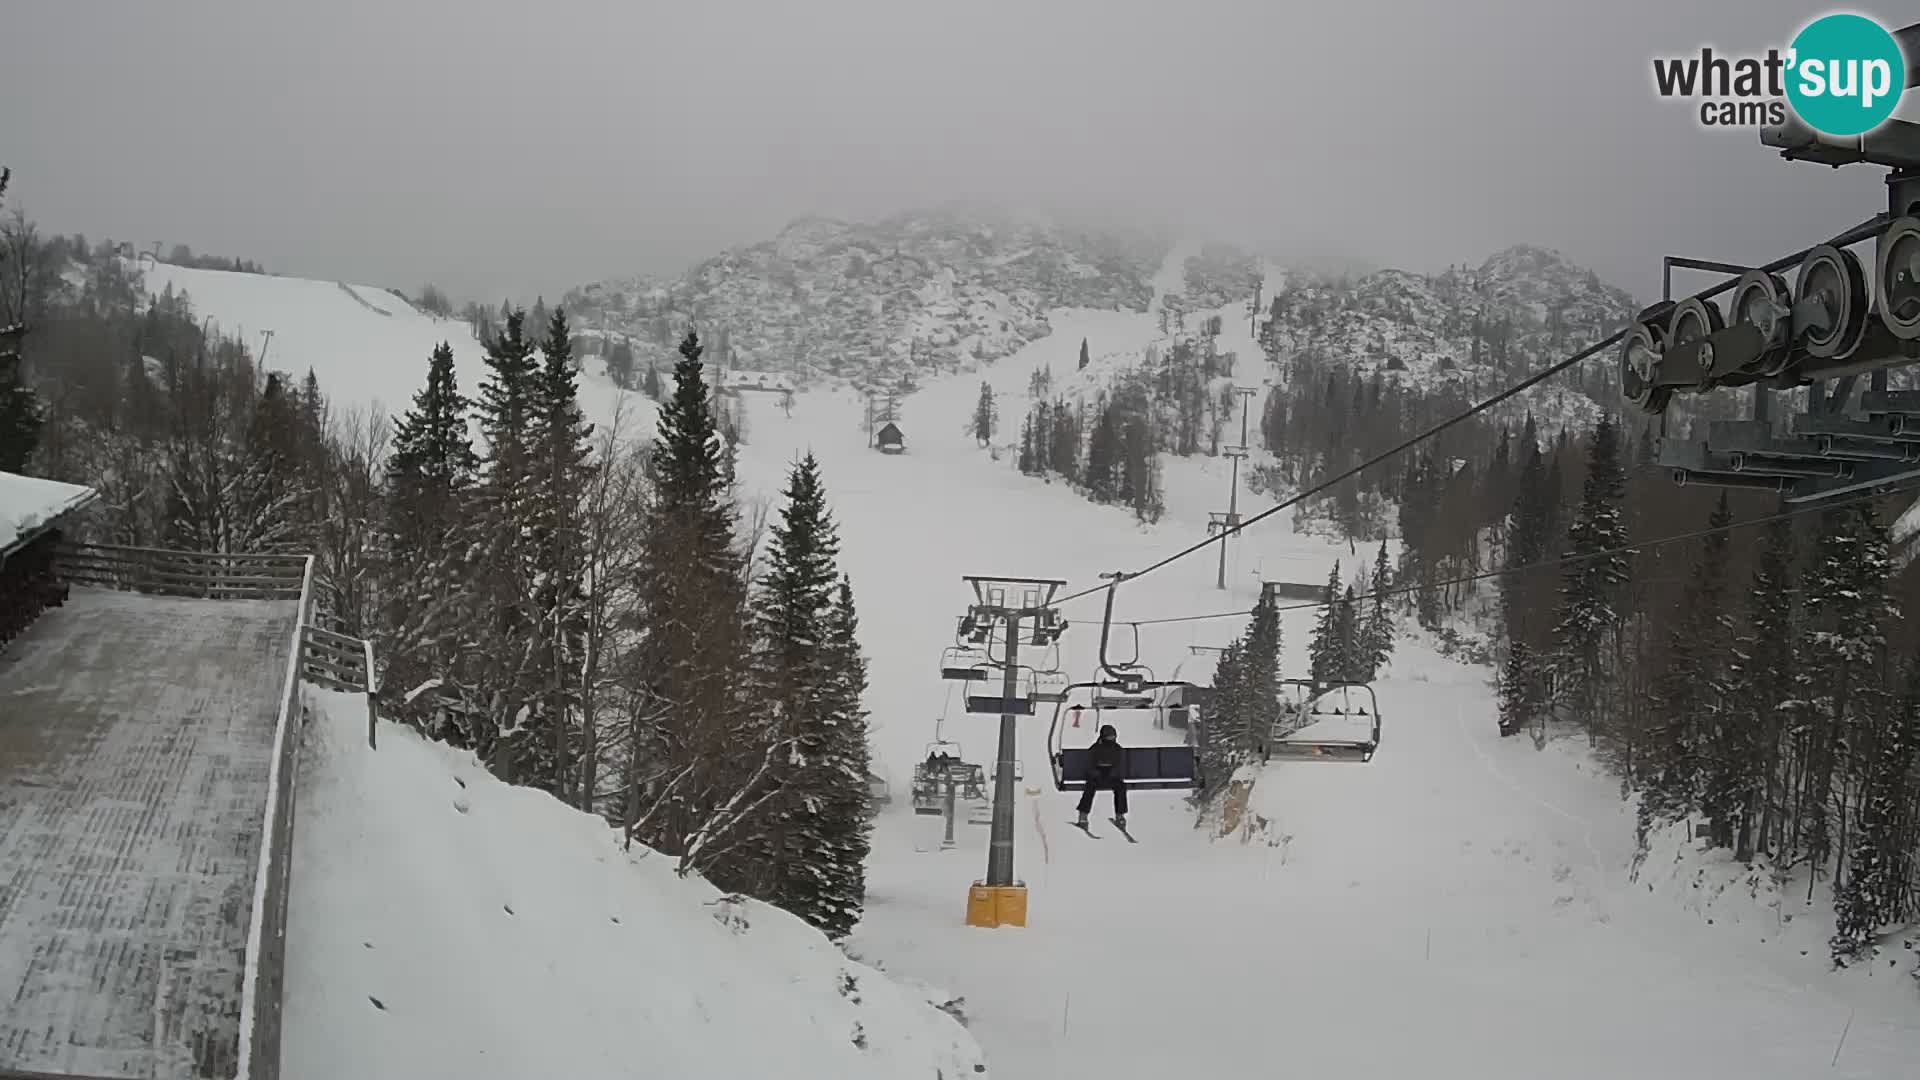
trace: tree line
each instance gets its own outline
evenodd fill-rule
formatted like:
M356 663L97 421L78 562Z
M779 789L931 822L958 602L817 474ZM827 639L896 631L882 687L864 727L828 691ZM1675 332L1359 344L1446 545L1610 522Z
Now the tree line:
M596 814L723 888L774 902L839 937L860 918L870 823L865 661L857 643L858 618L818 464L810 456L793 467L777 517L743 522L734 489L733 453L695 334L684 336L652 440L634 435L623 411L604 431L584 420L568 323L558 308L537 329L511 309L484 345L486 377L471 399L458 384L452 349L444 343L425 359L424 383L398 421L332 410L315 376L261 370L243 343L204 332L183 295L143 296L135 269L105 245L77 263L16 222L0 272L9 297L0 352L0 449L24 447L5 466L97 487L101 504L84 527L99 542L225 552L289 551L315 554L316 622L375 642L381 713L475 754L497 775ZM24 399L29 425L5 409Z

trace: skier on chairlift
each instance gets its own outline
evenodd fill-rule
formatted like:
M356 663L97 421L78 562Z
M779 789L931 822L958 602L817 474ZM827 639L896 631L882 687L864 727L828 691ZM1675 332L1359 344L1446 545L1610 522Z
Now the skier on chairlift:
M1124 830L1127 807L1127 794L1122 768L1124 749L1118 741L1116 728L1109 724L1101 726L1098 738L1090 749L1089 760L1091 771L1078 804L1078 826L1085 827L1098 790L1107 789L1113 791L1114 811L1114 823Z

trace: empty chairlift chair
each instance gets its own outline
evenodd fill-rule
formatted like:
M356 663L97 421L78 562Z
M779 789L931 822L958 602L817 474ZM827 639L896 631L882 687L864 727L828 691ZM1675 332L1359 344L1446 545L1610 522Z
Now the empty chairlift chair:
M1369 684L1348 682L1315 682L1311 680L1282 680L1282 688L1296 691L1296 701L1283 705L1283 714L1267 740L1267 758L1322 761L1369 762L1379 746L1381 735L1380 715L1374 691Z

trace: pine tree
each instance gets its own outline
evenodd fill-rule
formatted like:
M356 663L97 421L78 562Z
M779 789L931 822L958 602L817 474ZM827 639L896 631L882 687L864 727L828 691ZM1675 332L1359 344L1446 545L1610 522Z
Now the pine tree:
M841 905L827 901L842 838L865 821L864 805L837 797L850 786L864 794L866 781L864 757L857 776L846 777L842 731L848 707L843 699L846 657L836 650L833 621L836 617L838 540L814 458L809 454L792 470L779 522L771 526L767 571L757 589L754 613L757 640L756 699L778 738L792 741L793 751L780 766L781 792L768 806L763 824L768 844L759 895L825 929ZM850 811L853 820L839 820L830 807Z
M1056 400L1052 409L1047 457L1051 467L1070 483L1078 482L1081 478L1079 471L1079 451L1080 433L1074 412L1061 400Z
M1770 796L1775 766L1791 715L1800 713L1795 694L1795 644L1800 635L1793 574L1796 557L1792 522L1780 517L1766 525L1748 592L1747 633L1736 641L1730 671L1725 744L1708 765L1708 812L1727 822L1736 858L1744 862L1773 845L1781 825L1775 813L1782 800Z
M1256 730L1256 722L1250 714L1243 670L1244 638L1236 638L1223 648L1213 674L1211 706L1203 727L1205 738L1202 749L1205 759L1204 766L1210 775L1229 777L1244 760L1240 751L1247 745L1265 746L1268 733ZM1214 790L1224 790L1223 784Z
M1724 721L1725 642L1731 639L1731 626L1724 609L1724 576L1731 511L1723 491L1708 524L1711 532L1704 541L1683 596L1680 616L1670 635L1665 668L1655 684L1657 715L1649 749L1650 782L1639 809L1641 833L1681 818L1702 804L1706 774L1725 776L1725 770L1709 769L1707 762L1727 749L1722 745L1730 733ZM1730 809L1725 792L1718 785L1712 802L1724 811Z
M1500 579L1500 609L1508 646L1499 683L1500 729L1503 735L1511 735L1532 725L1547 707L1546 679L1547 669L1540 647L1543 640L1543 611L1551 603L1547 576L1539 570L1519 570L1543 560L1553 534L1553 494L1532 416L1528 417L1520 442L1521 466L1518 487L1507 528L1505 567L1509 572Z
M973 436L983 446L990 445L997 429L997 406L991 385L983 380L971 424Z
M1023 421L1020 447L1017 466L1021 473L1027 475L1035 475L1042 471L1038 468L1035 451L1035 426L1034 415L1030 412Z
M1337 607L1334 624L1335 658L1332 664L1335 678L1344 681L1363 681L1365 658L1362 651L1362 634L1355 589L1348 584Z
M406 703L405 695L432 677L459 687L459 652L468 618L471 575L461 562L461 536L468 497L479 466L468 431L468 401L458 391L454 354L444 342L430 354L426 383L414 396L412 408L398 420L386 469L382 540L382 658L386 666L381 685L392 693L382 706L431 736L464 748L474 748L471 733L462 728L444 728L429 720L431 698Z
M871 813L868 780L871 768L866 711L862 703L867 686L867 666L857 640L858 623L850 581L842 575L828 622L828 655L837 677L828 709L835 722L823 766L835 772L839 782L821 812L821 833L827 838L832 855L815 909L819 914L816 923L832 938L842 938L860 921L865 899L864 869L871 848Z
M539 369L532 382L527 451L527 518L523 538L528 574L528 616L535 645L530 664L528 718L517 725L513 753L519 782L546 790L565 801L575 802L574 720L582 706L578 677L585 649L585 534L578 494L591 485L590 428L580 410L570 334L563 309L556 308L549 318Z
M1083 337L1083 339L1080 345L1077 370L1083 370L1088 366L1090 359L1087 339Z
M749 649L743 557L734 544L736 509L728 496L722 451L696 334L688 332L673 371L674 391L660 408L657 437L649 460L653 481L634 586L644 633L628 655L641 699L634 735L637 756L656 780L646 783L637 767L629 780L629 819L651 846L680 856L684 868L700 869L724 889L754 878L754 869L727 855L755 850L754 810L775 791L770 774L783 743L775 728L746 702ZM639 804L644 795L654 803L644 813Z
M1394 648L1396 633L1393 614L1388 595L1394 585L1386 544L1383 540L1378 549L1374 566L1369 609L1362 640L1363 668L1366 682L1374 682L1389 661Z
M1342 678L1342 648L1340 640L1340 601L1342 594L1339 565L1337 560L1331 569L1326 583L1313 637L1309 646L1309 662L1311 677L1316 683L1326 683Z
M1619 550L1628 542L1621 511L1625 481L1616 429L1608 416L1602 415L1594 430L1589 450L1581 503L1568 535L1570 561L1563 575L1560 615L1555 632L1558 669L1566 678L1555 688L1572 702L1574 711L1592 727L1603 719L1608 695L1608 641L1621 625L1622 588L1629 576L1629 555Z
M1243 749L1250 751L1255 743L1264 744L1278 716L1278 693L1282 647L1282 630L1276 598L1272 590L1263 590L1243 638L1243 650L1238 659L1239 690L1244 694L1240 704L1242 721L1250 736L1242 742Z
M1920 665L1910 662L1905 697L1862 741L1863 789L1860 794L1858 832L1854 835L1848 867L1835 892L1836 929L1829 944L1836 966L1858 959L1866 953L1874 934L1883 926L1905 917L1906 895L1913 859L1911 838L1906 829L1914 799L1913 769L1920 746Z

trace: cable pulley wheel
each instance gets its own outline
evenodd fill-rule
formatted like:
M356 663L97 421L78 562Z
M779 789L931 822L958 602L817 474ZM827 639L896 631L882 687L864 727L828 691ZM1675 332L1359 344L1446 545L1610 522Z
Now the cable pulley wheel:
M1659 329L1648 323L1637 323L1628 331L1620 346L1619 361L1622 392L1627 401L1648 414L1657 415L1665 411L1671 396L1671 387L1655 386L1653 381L1659 372L1661 345Z
M1767 377L1778 375L1789 363L1792 351L1791 308L1791 292L1779 276L1759 271L1750 271L1740 278L1733 291L1729 307L1732 325L1751 325L1760 332L1766 343L1760 356L1748 370L1749 374Z
M1796 287L1796 305L1809 298L1818 298L1827 313L1824 325L1809 329L1803 345L1810 356L1825 360L1845 359L1859 348L1868 327L1868 292L1865 271L1858 257L1848 250L1823 243L1812 249L1802 261Z
M1667 339L1667 352L1702 338L1724 328L1726 323L1717 304L1694 297L1690 297L1677 304L1669 317ZM1713 385L1711 374L1714 355L1711 347L1703 347L1698 354L1698 367L1693 373L1700 391L1711 389Z
M1897 338L1908 341L1920 339L1920 217L1909 216L1896 219L1879 240L1876 273L1879 315L1882 321Z

